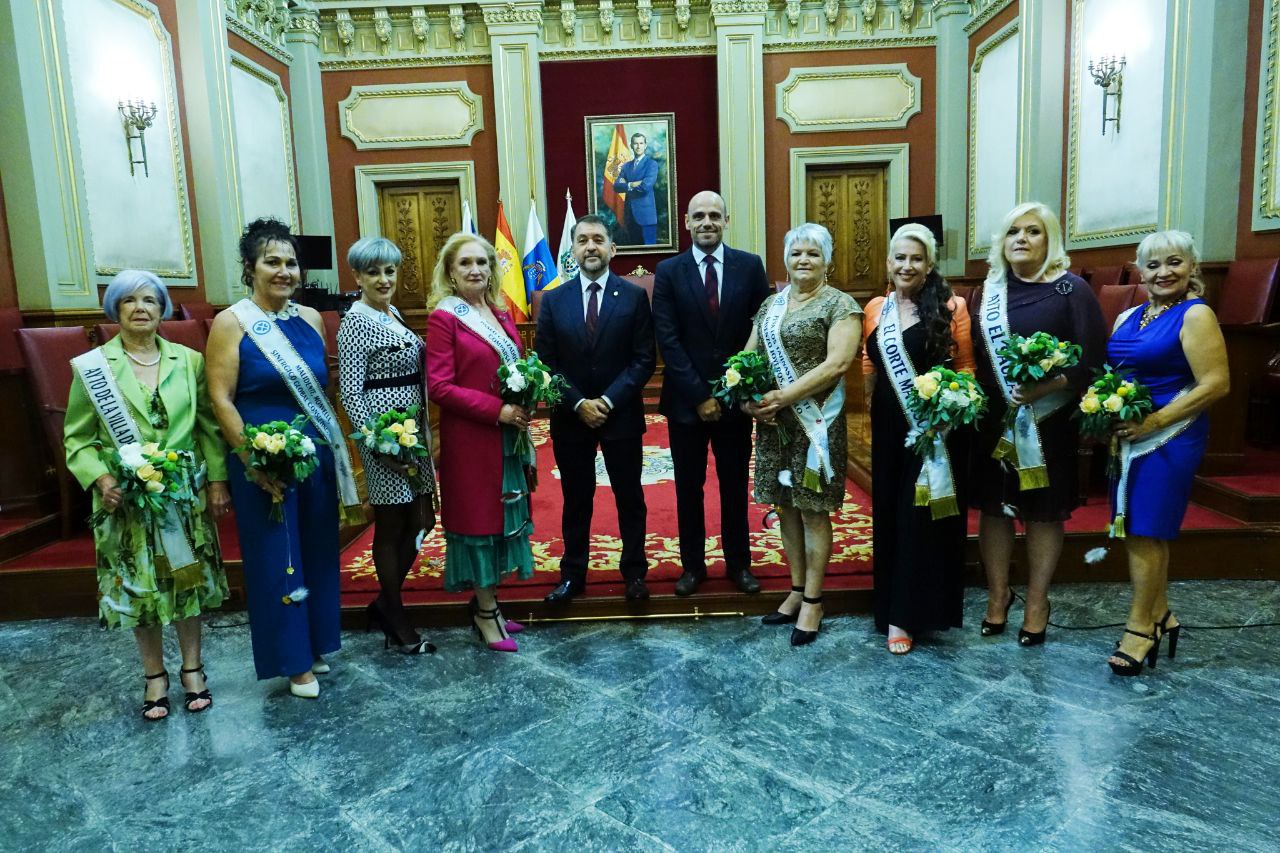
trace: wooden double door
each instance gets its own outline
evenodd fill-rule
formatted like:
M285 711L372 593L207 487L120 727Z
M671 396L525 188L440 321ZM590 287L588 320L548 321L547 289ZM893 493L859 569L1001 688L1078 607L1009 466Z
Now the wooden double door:
M828 282L850 294L862 302L885 291L888 217L886 194L886 166L876 166L810 168L806 172L806 206L809 220L825 226L833 235L834 251Z
M382 234L397 244L403 256L398 273L398 286L393 303L405 314L425 309L433 272L439 251L449 237L461 229L461 199L459 187L456 182L424 182L409 184L386 184L379 187L379 197Z

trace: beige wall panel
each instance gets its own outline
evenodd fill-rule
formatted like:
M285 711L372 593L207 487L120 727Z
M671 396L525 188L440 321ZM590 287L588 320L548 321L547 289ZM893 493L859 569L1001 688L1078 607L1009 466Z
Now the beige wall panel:
M1015 26L1004 29L980 46L971 77L970 176L970 215L969 252L971 257L985 257L993 231L1018 200L1016 186L1018 159L1018 94L1020 66L1019 47Z
M282 87L275 75L238 55L233 55L230 72L231 90L234 119L236 158L242 216L245 222L264 216L273 216L291 224L299 222L294 181L292 138L288 103Z
M920 80L909 72L905 64L796 69L777 86L777 117L786 123L794 133L846 130L861 130L905 127L909 120L920 111Z
M454 82L395 86L356 86L340 105L341 134L352 140L357 149L447 147L470 144L472 137L484 127L481 98L471 91L465 81Z
M97 276L107 277L124 268L144 268L194 285L194 262L191 221L188 209L171 42L153 5L132 0L65 0L63 7L67 36L68 74L73 95L80 164L84 177ZM139 164L131 175L129 151L117 102L132 99L154 102L158 110L151 127L145 130L148 169ZM134 159L141 159L141 150L134 141Z

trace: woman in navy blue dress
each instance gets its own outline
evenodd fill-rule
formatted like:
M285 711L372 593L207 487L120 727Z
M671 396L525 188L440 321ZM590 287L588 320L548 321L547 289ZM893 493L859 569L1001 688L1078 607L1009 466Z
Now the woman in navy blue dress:
M1122 639L1108 662L1117 675L1136 675L1142 670L1144 658L1153 667L1161 638L1169 634L1169 657L1174 656L1179 627L1167 604L1168 545L1177 535L1187 507L1192 482L1204 452L1208 429L1207 407L1228 393L1228 368L1224 340L1214 312L1199 298L1204 291L1193 237L1182 231L1164 231L1146 237L1138 247L1137 262L1149 300L1119 317L1107 348L1110 365L1150 388L1156 410L1143 421L1124 423L1117 429L1123 453L1132 457L1112 499L1116 514L1122 516L1133 590L1132 604Z
M242 554L255 667L259 679L288 676L292 694L305 698L318 697L319 685L313 673L330 671L322 656L339 649L339 527L337 486L333 449L317 441L318 469L302 483L287 489L255 470L246 471L243 459L233 452L228 459L229 479ZM232 448L242 445L244 425L276 420L291 421L303 411L286 382L243 327L233 307L217 314L210 331L206 353L210 397L224 436ZM277 327L324 388L329 384L322 321L317 311L289 300L300 280L296 237L281 222L263 218L248 225L240 242L245 284L251 289L250 299ZM273 497L283 494L284 524L269 520ZM297 586L306 586L307 598L296 602L283 600ZM305 431L314 439L322 438L310 421Z

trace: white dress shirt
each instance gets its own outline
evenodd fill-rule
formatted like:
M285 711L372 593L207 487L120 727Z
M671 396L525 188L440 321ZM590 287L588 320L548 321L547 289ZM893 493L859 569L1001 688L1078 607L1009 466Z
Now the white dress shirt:
M580 272L582 287L582 299L584 324L588 312L591 292L589 287L593 282L599 285L601 289L597 294L597 319L607 294L607 285L610 272L606 267L597 279L588 279L585 274ZM610 410L614 407L612 401L606 396L602 395L600 399L605 402L606 407ZM584 402L585 398L574 405L574 412Z

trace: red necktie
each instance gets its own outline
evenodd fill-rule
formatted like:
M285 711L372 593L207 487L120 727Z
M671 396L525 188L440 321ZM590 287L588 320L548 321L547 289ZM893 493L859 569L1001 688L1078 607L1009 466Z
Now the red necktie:
M715 265L717 259L712 255L707 255L704 259L706 272L705 277L705 286L708 304L712 318L716 318L718 314L719 300L718 295L719 283Z
M589 297L585 320L586 324L587 334L589 342L594 343L595 336L598 317L598 294L602 287L597 282L593 282L588 286Z

